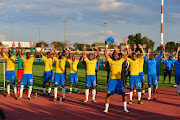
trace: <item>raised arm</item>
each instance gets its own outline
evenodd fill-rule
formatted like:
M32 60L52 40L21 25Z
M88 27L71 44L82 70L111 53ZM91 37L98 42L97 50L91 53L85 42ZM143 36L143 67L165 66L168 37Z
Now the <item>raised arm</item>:
M142 54L141 58L144 58L145 54L143 48L144 47L140 44L138 44L138 46L141 50L142 52Z
M97 52L97 58L95 59L99 60L100 58L100 54L97 46L95 44L95 48Z
M31 41L30 40L30 46L31 48L30 55L34 54L33 53L33 46Z
M18 56L18 51L16 47L15 48L15 43L13 41L12 47L17 51L15 52L16 54L14 55Z
M41 49L40 54L42 58L43 55L42 51L44 48L44 44L41 44Z
M4 45L2 43L1 48L1 56L4 57L3 53Z
M108 51L108 47L106 47L104 53L105 56L108 61L109 58Z
M161 44L161 45L163 48L162 52L160 54L157 58L158 61L162 59L161 58L165 50L165 48L164 44Z
M85 43L84 47L82 55L83 55L83 59L85 59L86 58L85 51L87 47Z
M81 60L82 59L82 55L80 53L78 49L76 49L76 51L78 54L80 58L78 59Z
M137 48L136 44L134 44L134 48L133 52L135 53L135 52Z
M67 59L70 59L71 55L71 48L70 50L69 48L68 53Z
M150 47L148 50L147 58L149 59L149 54L151 51Z
M12 48L12 52L14 56L15 54L16 56L17 52L16 53L13 46L15 46L15 43L13 41Z
M34 58L36 58L37 52L36 48L36 44L37 43L33 42L34 50L35 48Z
M177 59L178 58L178 54L180 51L180 47L178 47L175 57Z
M18 54L20 57L21 58L22 57L20 53L20 48L21 46L19 42L18 45Z
M57 57L57 52L55 48L54 44L51 44L51 49L54 50L54 55L53 57L50 53L51 57L51 58L56 57Z
M176 52L174 51L171 57L171 61L174 63L176 63L177 60L174 60L173 58Z
M127 50L127 53L124 57L125 62L126 61L129 55L129 53L131 53L130 45L128 44L126 39L123 38L123 41L126 46Z

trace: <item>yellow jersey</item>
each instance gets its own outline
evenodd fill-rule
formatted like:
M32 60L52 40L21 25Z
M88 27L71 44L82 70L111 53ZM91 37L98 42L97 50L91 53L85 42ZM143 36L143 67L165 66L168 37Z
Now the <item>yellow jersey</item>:
M32 57L29 59L26 58L22 56L21 58L23 62L24 68L24 74L32 74L32 69L33 63L35 58L33 57Z
M13 71L15 68L15 64L14 66L15 60L17 57L16 55L10 57L9 59L8 55L7 57L5 53L2 54L4 55L3 59L6 60L7 64L6 72L7 71Z
M45 70L43 71L51 71L53 69L53 65L52 67L54 61L53 60L52 58L48 58L44 56L42 56L42 58L44 61L45 66Z
M130 64L130 75L134 75L135 76L139 75L140 69L140 64L143 64L141 63L140 63L143 58L144 58L145 54L143 49L141 49L143 54L141 57L136 59L137 60L132 60L131 58L127 58L127 60Z
M109 63L111 74L111 79L120 79L121 77L122 65L125 60L124 59L124 58L121 59L116 61L111 59L112 58L108 58L108 60L107 60Z
M145 58L140 58L139 61L139 73L143 72L144 59Z
M70 73L76 73L77 71L77 66L79 62L79 60L71 61L73 60L68 59L67 61L69 62L70 66Z
M84 60L86 63L86 69L87 75L95 75L95 70L96 64L98 60L96 59L90 60L87 58L84 59Z
M58 57L53 57L54 62L55 60L56 66L56 73L64 73L65 71L65 65L67 58L67 57L60 59L56 58Z

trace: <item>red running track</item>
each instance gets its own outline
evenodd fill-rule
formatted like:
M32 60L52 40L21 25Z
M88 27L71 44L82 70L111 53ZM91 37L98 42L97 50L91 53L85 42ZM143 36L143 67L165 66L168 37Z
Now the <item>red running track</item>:
M88 103L83 103L85 96L83 91L80 95L73 93L70 95L66 93L66 97L68 101L59 104L59 102L53 102L53 96L40 96L39 94L37 100L33 93L31 102L27 98L26 100L27 94L23 94L23 100L19 101L15 100L13 94L10 98L3 97L7 94L0 94L0 107L6 115L6 120L49 120L53 119L53 120L57 119L66 120L114 120L122 119L124 120L128 119L132 119L159 120L169 120L180 119L180 96L176 96L177 90L176 88L170 88L166 89L159 89L159 92L157 96L157 101L152 100L148 101L146 100L147 96L142 96L142 101L145 104L141 105L137 104L137 95L133 97L133 105L128 105L128 109L131 113L124 113L123 108L121 96L117 95L112 96L110 103L109 113L107 114L101 113L104 109L104 103L106 95L106 92L98 92L96 97L97 103L91 103L91 93L90 95ZM129 98L127 95L127 99L129 102ZM61 95L61 93L58 94Z

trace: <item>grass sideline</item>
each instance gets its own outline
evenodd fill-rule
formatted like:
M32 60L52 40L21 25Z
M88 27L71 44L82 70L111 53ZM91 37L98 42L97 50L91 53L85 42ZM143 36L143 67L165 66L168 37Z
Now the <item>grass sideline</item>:
M43 82L42 82L44 70L44 63L42 62L34 62L33 69L33 92L42 92L43 90L42 88ZM78 75L79 85L78 90L80 91L84 91L85 89L85 78L86 80L85 71L85 66L80 62L78 66ZM98 81L99 87L98 85L97 90L107 90L107 84L105 84L107 77L106 79L107 73L105 67L100 67L100 71L98 73ZM160 66L160 75L159 88L166 88L173 87L175 84L175 72L173 71L172 79L171 80L171 84L168 84L168 76L167 76L165 84L162 84L163 78L163 68L162 70L163 63L161 63ZM0 63L0 87L2 88L4 85L3 80L4 82L3 75L3 63ZM67 76L66 85L66 91L70 90L69 89L69 83L70 85L69 77L70 71L69 67L69 63L67 61L67 73L66 78ZM144 65L145 79L146 80L145 82L147 83L147 69L146 64ZM15 63L16 82L17 84L17 63ZM6 90L0 90L0 93L6 93ZM55 72L55 62L53 66L54 68L54 74ZM12 85L11 83L11 92L13 92ZM48 88L48 84L47 82L46 88ZM54 89L54 84L53 82L52 86ZM61 90L61 85L59 88L60 92ZM130 87L128 86L125 88L127 89ZM74 83L73 85L73 91L74 89ZM146 83L146 88L148 87ZM129 80L128 78L128 82L129 84ZM52 90L53 92L53 88Z

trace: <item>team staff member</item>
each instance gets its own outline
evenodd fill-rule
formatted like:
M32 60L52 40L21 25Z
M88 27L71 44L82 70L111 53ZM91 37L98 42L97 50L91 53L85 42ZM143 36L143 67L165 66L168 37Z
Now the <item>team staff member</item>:
M7 93L8 93L6 97L9 97L10 95L10 82L13 83L13 86L16 99L18 97L17 94L17 88L15 82L15 73L14 71L15 67L14 62L15 64L15 59L16 59L18 55L18 52L16 52L17 54L15 55L14 56L11 50L8 51L8 55L7 57L5 53L3 53L4 46L2 43L1 48L1 56L2 56L4 60L6 60L7 65L6 72L6 77L7 89ZM13 46L16 51L17 51L17 50L14 43L13 42Z

